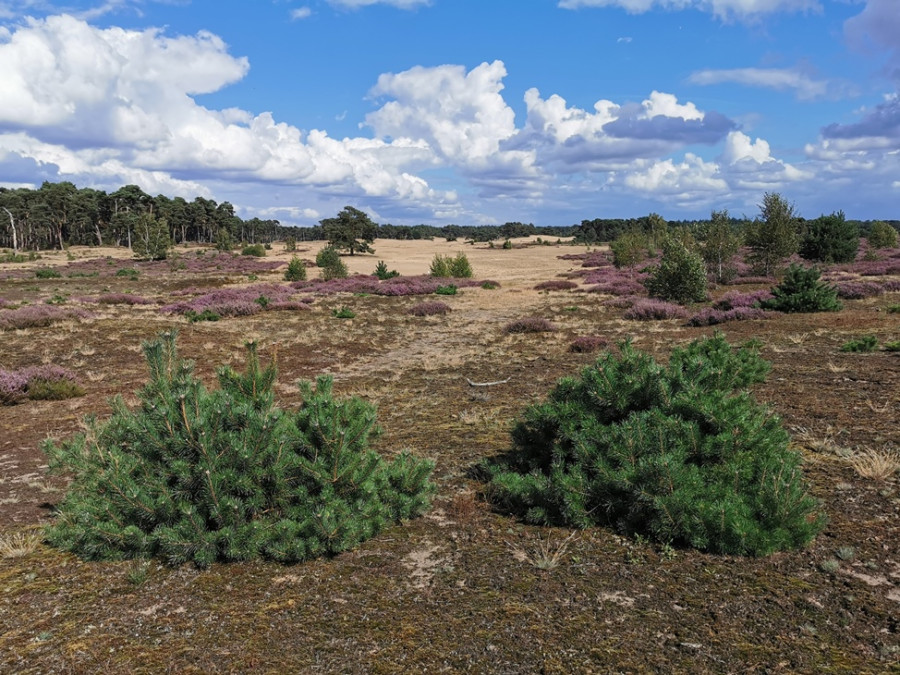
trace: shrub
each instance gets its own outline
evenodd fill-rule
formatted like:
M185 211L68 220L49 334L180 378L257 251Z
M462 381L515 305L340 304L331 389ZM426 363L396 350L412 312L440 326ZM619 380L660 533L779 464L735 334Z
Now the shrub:
M494 281L490 280L486 280L480 283L480 288L488 290L495 290L501 287L500 286L499 282Z
M39 268L41 269L36 269L34 273L36 278L40 279L44 279L61 278L61 273L53 268Z
M680 305L662 301L650 299L643 299L632 304L630 308L623 313L623 318L630 320L636 320L643 321L682 318L686 317L686 310Z
M445 303L437 301L422 302L412 306L409 310L408 313L412 315L421 317L424 316L443 315L449 313L451 310L450 306Z
M871 282L867 282L850 281L836 284L837 296L843 299L862 299L877 296L883 294L884 288L879 284Z
M447 278L451 276L449 262L449 257L438 254L436 254L432 260L430 267L429 274L434 277L441 278Z
M151 301L141 296L124 293L110 293L98 296L97 301L98 304L107 304L144 305L151 304Z
M871 227L867 239L870 247L874 249L891 248L897 247L898 243L898 234L896 229L883 221L876 221Z
M895 340L897 341L893 341L885 343L884 346L885 351L892 352L900 352L900 340Z
M295 252L297 248L296 243L296 238L293 236L286 236L284 242L284 250L287 252Z
M842 345L840 349L841 352L864 353L870 353L875 351L878 346L878 341L876 337L872 335L868 335L857 339L850 340Z
M217 560L234 561L265 558L289 563L351 549L394 522L421 514L434 491L429 479L434 464L403 454L389 463L369 448L369 440L379 433L373 406L358 398L334 399L330 377L299 383L303 401L296 413L274 407L275 365L260 366L255 344L248 344L247 370L240 374L225 366L218 371L219 389L211 392L193 374L192 364L177 357L174 332L143 345L151 378L138 394L140 406L131 411L120 396L113 401L113 415L106 423L87 418L87 432L59 444L48 440L44 445L52 470L73 475L71 486L46 534L51 545L91 559L117 559L156 556L173 565L189 562L204 568Z
M702 310L690 318L687 323L691 326L709 326L716 325L732 321L765 319L771 317L771 313L757 307L740 306L730 309L718 309L713 307Z
M827 216L823 215L816 219L806 223L806 232L800 244L799 252L801 256L809 260L840 263L851 262L855 259L859 246L859 229L857 224L846 221L843 211L839 211Z
M536 317L527 317L513 321L504 326L504 332L511 334L550 332L558 330L550 321L544 318Z
M563 378L545 402L529 407L512 431L513 452L484 464L490 478L488 492L493 502L532 523L587 527L605 524L625 533L650 537L660 542L686 545L716 553L762 555L806 545L825 524L817 502L808 494L800 469L800 455L788 449L789 438L780 421L744 389L763 380L770 366L748 347L733 350L720 334L674 350L666 367L624 341L618 356L608 352L578 377Z
M332 310L332 314L335 318L342 319L352 319L356 316L354 312L349 308L345 306L340 307Z
M247 256L260 257L265 257L266 255L265 247L261 244L251 244L244 247L241 251L241 255Z
M747 308L758 307L760 303L773 297L771 291L767 290L762 290L745 293L731 291L725 294L713 303L713 308L721 310L728 310L740 308Z
M43 304L45 305L29 305L14 309L4 310L0 315L0 330L7 330L46 327L59 321L74 319L86 318L91 315L84 310Z
M307 277L305 264L298 256L293 256L284 274L284 280L292 282L306 280Z
M572 341L568 351L575 353L593 353L608 346L608 342L605 338L598 336L581 336Z
M438 254L435 255L430 266L430 275L434 277L443 278L453 277L454 278L473 278L473 270L466 255L460 251L455 257L445 256Z
M120 268L115 274L116 277L127 277L131 280L136 281L140 273L136 269L130 268Z
M12 371L0 370L0 405L10 405L26 398L33 400L62 400L81 396L85 393L73 372L62 367L50 364L51 365L34 366Z
M0 405L12 405L26 398L27 392L28 379L22 371L0 369Z
M395 270L388 270L387 264L382 259L377 263L374 274L379 280L385 280L399 276L399 272Z
M450 284L451 285L439 286L434 290L434 294L440 295L449 296L457 294L457 286Z
M184 315L190 323L207 322L216 322L221 319L221 315L209 309L205 309L199 312L192 310L187 310Z
M698 302L706 299L707 278L705 266L702 259L699 255L688 250L682 242L673 237L667 237L662 244L662 257L659 265L647 270L649 275L645 283L650 295L664 300L682 303Z
M837 292L835 288L819 280L820 272L814 268L806 268L797 264L791 264L782 282L772 290L773 298L760 303L762 308L789 313L801 313L831 311L839 311L843 306L837 298Z
M316 257L316 265L322 269L321 278L327 281L335 279L342 279L348 277L348 270L344 262L341 260L337 249L331 246L325 246L319 252Z
M234 248L234 240L230 232L227 228L220 228L216 234L215 243L215 249L220 252L231 252Z
M565 280L548 280L535 285L534 290L543 291L559 291L570 290L578 288L578 284L574 282Z

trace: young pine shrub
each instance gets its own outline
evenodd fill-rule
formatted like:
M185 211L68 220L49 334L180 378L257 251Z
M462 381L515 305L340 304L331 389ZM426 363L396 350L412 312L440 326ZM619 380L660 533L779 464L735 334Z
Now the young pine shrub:
M840 349L841 352L856 353L871 353L876 351L878 347L878 340L876 336L872 335L867 335L860 338L850 340L843 344Z
M662 243L662 256L659 265L648 269L649 276L645 282L649 294L653 297L682 304L705 301L707 294L707 277L705 265L700 255L689 250L682 241L669 235Z
M484 465L490 477L489 494L495 503L535 524L575 527L610 526L623 533L649 537L662 543L685 545L716 553L760 555L804 546L824 527L824 517L816 500L808 494L800 468L800 456L788 448L789 438L780 421L745 390L765 377L770 365L749 348L732 349L720 334L674 350L665 367L624 341L618 356L608 352L578 377L563 378L545 401L529 407L512 431L513 451Z
M266 257L266 250L263 244L251 244L244 247L241 251L241 255L245 256L260 257Z
M300 281L305 281L307 277L305 264L300 258L293 255L284 274L285 281L293 282Z
M450 266L450 260L449 256L444 256L437 253L432 260L429 272L430 276L440 278L447 278L451 277Z
M341 260L337 249L332 246L327 246L320 250L316 257L316 265L321 268L321 278L326 281L330 281L336 279L342 279L347 278L349 272L345 263Z
M761 308L790 313L808 313L830 311L838 311L842 310L842 304L837 298L837 290L832 286L820 280L820 272L814 267L807 268L797 264L791 264L782 282L772 290L773 297L760 303Z
M86 432L59 444L48 440L43 446L53 470L75 476L46 537L53 546L92 559L158 557L173 565L191 562L202 569L217 561L237 561L263 558L290 563L351 549L394 522L419 515L429 503L433 488L429 480L434 464L403 453L389 463L369 448L369 441L379 433L373 406L359 398L334 399L330 377L299 383L303 402L294 413L274 406L275 365L261 366L254 343L248 344L247 370L241 374L225 366L218 371L219 389L210 392L193 374L193 365L177 357L174 331L143 345L151 379L139 393L140 407L130 410L120 396L113 401L113 416L105 423L89 417Z
M383 281L389 279L399 276L399 272L395 270L389 270L386 263L381 259L377 264L374 272L374 276Z

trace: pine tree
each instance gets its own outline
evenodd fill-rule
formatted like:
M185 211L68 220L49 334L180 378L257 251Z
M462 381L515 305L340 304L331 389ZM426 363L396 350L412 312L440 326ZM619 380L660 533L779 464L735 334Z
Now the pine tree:
M680 240L673 236L669 236L662 241L663 254L659 265L647 269L649 276L645 283L651 296L665 300L681 303L700 302L706 299L707 295L706 291L707 285L706 271L702 258L697 254L689 250Z
M837 289L830 285L820 280L820 272L814 268L805 268L801 265L792 264L788 269L782 282L772 290L773 298L761 302L761 308L790 313L806 313L830 311L840 311L843 307L837 296Z
M779 419L754 400L745 387L763 380L770 366L748 347L734 351L720 334L674 350L666 367L624 341L619 356L607 353L576 377L564 378L544 402L530 407L512 431L513 452L485 465L491 479L489 494L496 503L534 523L586 527L606 524L621 531L718 553L762 555L807 544L823 526L824 518L815 499L808 494L800 469L800 456L788 448L789 438Z
M837 211L828 216L824 215L806 224L806 232L801 243L799 251L800 255L809 260L838 263L851 262L855 259L859 246L859 228L857 224L846 220L843 211Z
M131 411L120 396L113 401L113 416L105 423L89 417L85 433L58 444L48 440L44 446L52 469L75 475L72 484L46 534L53 545L95 560L155 556L174 564L189 562L203 568L215 561L238 561L262 557L289 563L351 549L391 523L420 514L427 506L433 491L429 478L434 464L404 454L387 463L367 445L379 432L373 406L360 399L334 400L330 377L300 384L304 402L294 414L274 406L275 365L260 366L255 343L248 344L248 362L244 374L223 366L218 372L220 388L210 392L193 374L193 365L177 356L174 331L143 345L151 378L139 393L140 407Z

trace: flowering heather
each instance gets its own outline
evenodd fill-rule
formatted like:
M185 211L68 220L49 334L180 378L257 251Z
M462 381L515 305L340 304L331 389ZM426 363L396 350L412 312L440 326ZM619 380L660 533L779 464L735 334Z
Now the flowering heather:
M877 296L884 293L884 288L881 284L873 282L853 281L836 283L837 295L843 299L860 299Z
M152 301L141 296L124 293L109 293L97 297L96 302L100 304L104 304L113 305L117 304L134 305L145 305L152 304Z
M65 368L50 364L38 366L34 366L12 371L0 370L0 404L5 405L12 404L27 397L36 400L59 399L82 395L84 394L73 372Z
M536 317L527 317L521 319L515 320L507 324L504 328L504 332L511 334L550 332L558 330L550 321L544 318Z
M10 303L6 300L2 298L0 298L0 308L2 308L7 306L12 303Z
M0 314L0 330L9 330L42 327L48 326L55 322L72 319L88 318L92 315L85 310L55 305L40 304L23 306L17 309L6 310Z
M408 311L409 314L420 317L424 316L443 315L449 313L451 310L450 306L445 303L438 301L425 301L417 304L411 307Z
M274 284L259 284L247 287L218 289L192 299L164 306L159 310L164 313L186 314L192 312L199 314L210 312L220 316L246 316L255 314L263 309L263 305L275 304L287 301L295 291L289 286ZM267 303L260 303L259 298L267 298Z
M28 380L24 373L20 371L0 369L0 405L11 405L25 398L27 394L27 388Z
M630 296L639 295L647 291L644 285L638 278L616 277L612 277L607 280L593 285L586 289L588 292L619 296Z
M747 308L757 306L760 302L773 298L772 293L768 290L760 290L746 293L742 293L737 291L730 291L713 303L712 308L719 310L729 310L737 308Z
M641 297L632 295L627 295L623 296L617 296L603 300L601 304L604 306L616 308L629 308L642 299Z
M559 291L570 290L578 288L578 284L574 282L565 280L548 280L535 285L534 290L543 291Z
M399 276L381 281L370 275L356 275L351 277L326 281L314 280L294 282L291 287L302 292L311 292L324 295L340 293L365 293L384 296L401 296L424 295L432 294L443 284L441 279L429 275L413 276ZM473 287L480 286L483 282L462 278L453 280L456 287Z
M900 280L896 279L893 279L882 282L882 287L885 292L895 292L900 291Z
M300 300L293 300L272 302L265 308L269 311L299 311L311 309L311 299L302 299Z
M593 353L608 346L608 340L600 336L583 336L577 338L570 344L569 351L575 353Z
M660 320L678 318L684 318L687 314L685 309L681 306L676 304L658 300L650 299L642 299L636 303L629 309L624 312L623 318L630 320L646 321L653 320Z
M691 326L710 326L725 323L730 321L764 319L772 317L772 313L756 307L746 306L739 306L729 309L718 309L714 307L707 308L701 311L690 318L687 323Z
M772 285L776 284L777 280L773 277L759 276L747 276L741 277L739 276L727 282L727 285L759 285L763 284Z

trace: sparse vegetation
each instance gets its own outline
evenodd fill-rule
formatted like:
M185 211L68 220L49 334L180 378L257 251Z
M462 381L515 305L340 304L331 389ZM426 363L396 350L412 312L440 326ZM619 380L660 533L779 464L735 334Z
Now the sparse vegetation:
M846 342L841 346L840 351L844 352L869 353L876 351L878 344L877 336L872 335L868 335L860 338L850 340Z

